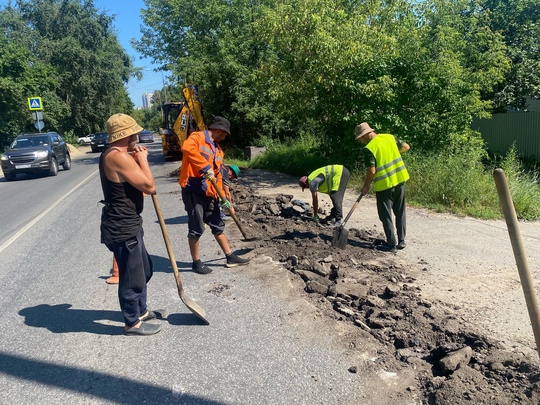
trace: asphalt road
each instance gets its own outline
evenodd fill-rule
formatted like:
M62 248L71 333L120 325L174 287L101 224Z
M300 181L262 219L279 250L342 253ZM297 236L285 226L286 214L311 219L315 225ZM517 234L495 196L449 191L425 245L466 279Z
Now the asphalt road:
M179 163L163 161L158 144L151 144L151 165L157 184L158 195L187 294L206 311L210 325L204 325L180 301L156 216L149 197L143 213L146 244L154 263L154 276L149 285L149 308L165 310L168 316L161 321L162 332L150 337L124 337L116 287L103 282L111 267L112 255L99 241L100 200L102 196L97 168L98 154L89 153L74 157L72 171L62 171L55 177L29 176L9 183L0 177L1 226L0 231L0 307L0 403L25 404L384 404L385 388L392 385L393 370L381 370L372 354L360 350L350 351L310 304L299 296L286 271L268 260L242 248L238 231L228 225L232 248L255 258L249 266L233 269L224 268L224 258L212 236L205 232L202 239L202 259L215 270L211 274L201 275L190 272L191 262L186 242L187 220L175 178L167 176ZM351 373L350 366L371 369L371 373Z

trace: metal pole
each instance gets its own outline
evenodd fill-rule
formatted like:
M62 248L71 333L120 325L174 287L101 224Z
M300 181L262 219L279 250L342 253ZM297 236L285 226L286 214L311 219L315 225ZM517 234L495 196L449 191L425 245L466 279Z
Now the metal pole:
M164 97L166 103L167 100L166 89L165 85L164 80L163 70L161 70L162 79L163 89Z

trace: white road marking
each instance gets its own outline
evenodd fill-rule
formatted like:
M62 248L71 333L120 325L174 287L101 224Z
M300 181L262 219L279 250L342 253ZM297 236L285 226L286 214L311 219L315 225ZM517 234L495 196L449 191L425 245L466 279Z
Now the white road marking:
M80 187L100 170L96 170L88 176L76 186L58 200L51 206L39 215L33 220L25 226L6 242L0 246L0 253L8 247L34 225L42 218L52 210L59 204Z

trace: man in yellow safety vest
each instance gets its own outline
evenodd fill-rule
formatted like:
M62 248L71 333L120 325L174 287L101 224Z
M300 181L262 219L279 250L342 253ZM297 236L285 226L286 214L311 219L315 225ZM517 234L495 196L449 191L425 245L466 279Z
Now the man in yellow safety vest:
M333 205L329 216L324 219L324 222L330 224L332 220L334 226L340 226L343 215L343 200L350 174L349 170L342 165L328 165L311 172L308 176L304 176L299 179L299 184L302 189L309 188L312 194L313 208L313 217L314 221L319 222L318 211L319 206L318 201L318 192L324 193L329 195Z
M362 195L366 195L372 182L376 197L378 214L383 226L386 238L386 243L378 246L378 250L395 252L406 247L406 215L405 192L405 182L410 178L400 153L409 150L410 146L405 142L390 134L377 134L368 123L364 122L356 126L355 131L356 138L364 145L364 161L367 168L364 184L361 191ZM392 218L392 212L394 213L397 231L397 241Z

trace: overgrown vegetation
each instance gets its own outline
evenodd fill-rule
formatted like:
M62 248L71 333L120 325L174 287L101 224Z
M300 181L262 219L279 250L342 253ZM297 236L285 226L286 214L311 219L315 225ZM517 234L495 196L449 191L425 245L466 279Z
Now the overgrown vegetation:
M485 219L497 219L502 217L499 201L493 178L493 170L498 167L504 170L507 178L518 218L528 220L540 220L540 186L537 174L533 171L526 172L523 168L515 147L511 149L505 157L499 161L490 160L485 164L480 163L487 158L485 152L480 146L475 149L450 150L433 153L425 153L413 150L402 155L411 177L407 184L407 199L409 205L425 207L441 212L448 212ZM319 167L339 161L328 161L316 153L318 142L305 136L299 140L277 145L269 145L265 154L258 156L250 162L235 160L234 163L288 174L300 177ZM357 155L357 160L344 164L353 172L348 186L359 189L363 183L364 173L360 156L361 145L351 139L350 147Z

